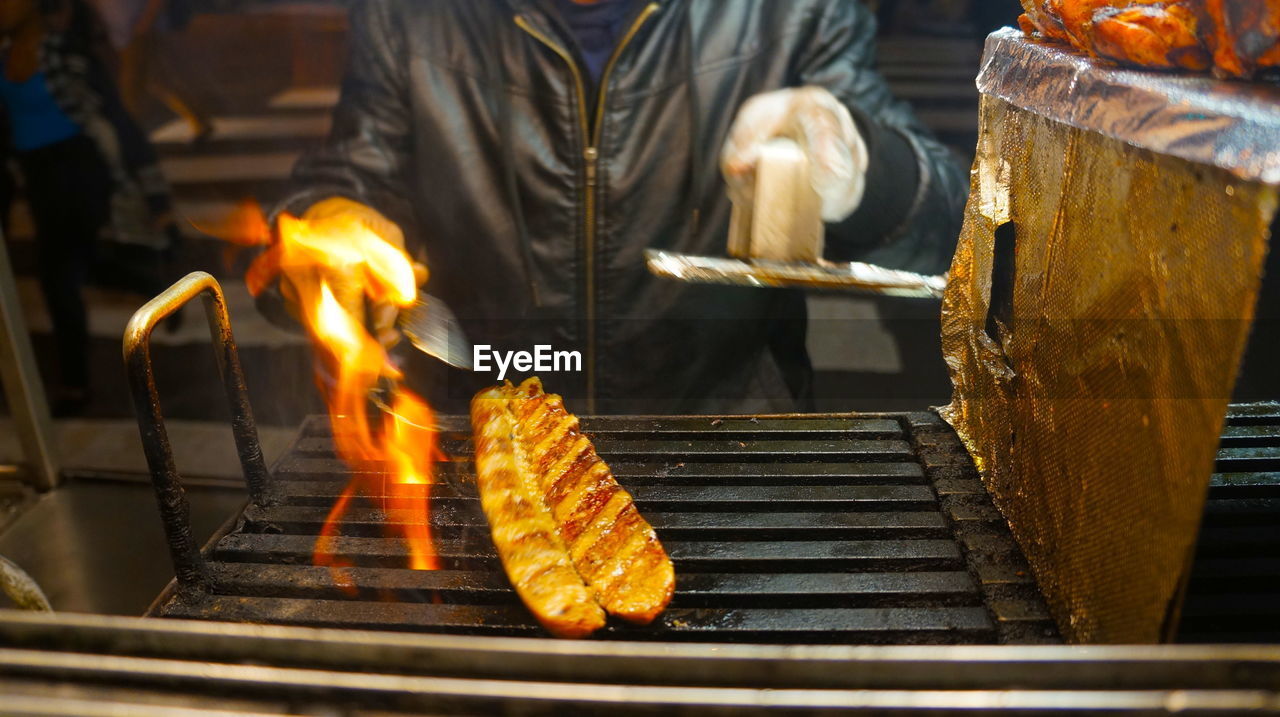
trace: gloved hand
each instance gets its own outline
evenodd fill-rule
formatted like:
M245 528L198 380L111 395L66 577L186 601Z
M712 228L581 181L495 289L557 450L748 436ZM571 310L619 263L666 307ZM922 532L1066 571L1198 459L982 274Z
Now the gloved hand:
M865 190L865 176L869 161L868 150L848 108L825 88L811 86L764 93L751 98L740 109L722 153L721 168L728 184L730 197L736 204L751 206L754 202L755 173L762 145L781 136L794 140L805 150L811 163L814 188L822 200L822 218L829 223L843 221L859 207Z
M343 197L333 197L314 204L304 213L302 220L315 235L322 236L331 234L340 237L351 235L353 226L364 229L386 244L376 252L365 249L357 262L315 268L330 288L336 300L355 320L368 326L372 334L383 346L390 347L401 339L396 324L400 309L393 297L377 290L376 282L370 281L368 261L385 249L388 255L405 254L404 232L398 226L375 209ZM297 293L286 272L281 281L282 292L290 303L297 303ZM415 287L423 285L429 276L425 265L413 262Z

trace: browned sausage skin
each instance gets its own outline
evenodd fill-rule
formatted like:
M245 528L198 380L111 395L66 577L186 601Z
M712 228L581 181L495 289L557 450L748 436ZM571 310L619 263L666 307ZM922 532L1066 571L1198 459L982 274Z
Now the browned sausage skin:
M663 611L674 594L674 567L649 523L640 515L630 494L617 483L605 462L598 456L590 439L582 433L577 417L565 409L561 396L545 393L539 380L533 377L516 389L520 399L513 402L517 440L529 471L535 475L575 565L607 612L630 622L647 625Z
M536 377L516 388L509 384L478 394L472 408L478 472L513 471L519 477L497 480L496 485L517 484L537 500L540 513L549 518L558 541L543 540L545 544L558 546L588 589L592 603L623 619L638 624L649 624L669 603L674 590L674 567L650 525L639 513L631 496L618 484L588 438L581 431L577 417L567 411L560 396L546 393ZM486 505L485 512L497 535L497 526L507 520L502 508L492 512ZM532 604L518 585L521 596L544 624L543 606ZM495 481L481 480L482 500ZM497 461L487 452L510 452L510 457ZM510 576L514 572L502 547L498 548ZM493 434L506 435L506 442L485 437Z
M502 389L493 389L477 395L471 406L477 480L482 508L489 522L494 543L507 575L522 600L548 632L559 637L585 637L604 625L605 614L573 566L552 518L536 488L518 466L513 438L514 428L508 412L509 399Z

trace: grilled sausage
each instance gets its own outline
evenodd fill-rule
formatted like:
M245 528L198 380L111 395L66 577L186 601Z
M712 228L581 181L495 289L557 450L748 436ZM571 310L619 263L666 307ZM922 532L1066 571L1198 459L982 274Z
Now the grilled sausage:
M559 637L585 637L605 624L605 614L573 565L566 547L536 483L518 464L508 389L496 388L477 395L471 405L478 487L483 510L490 524L494 543L509 578L523 602L550 633Z
M673 565L649 523L639 513L630 494L617 483L605 462L598 456L590 439L581 433L578 418L565 409L561 396L545 393L538 378L531 378L514 391L518 399L512 402L519 454L527 471L541 484L541 493L556 522L576 568L607 612L630 622L646 625L665 609L672 596L675 582Z
M648 624L668 605L674 590L674 567L650 525L639 513L630 494L620 487L588 438L580 430L578 419L566 410L560 395L546 394L536 377L516 388L509 385L485 393L480 396L505 396L514 445L517 469L548 510L575 569L589 587L596 601L609 613L636 624Z

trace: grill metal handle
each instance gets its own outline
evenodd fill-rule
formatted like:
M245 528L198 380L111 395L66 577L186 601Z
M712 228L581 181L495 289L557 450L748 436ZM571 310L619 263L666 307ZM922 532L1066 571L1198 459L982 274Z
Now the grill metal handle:
M215 278L204 272L193 272L139 309L130 320L124 335L123 354L145 454L162 518L180 592L188 596L207 591L210 583L207 567L192 532L189 503L175 464L160 405L151 356L151 336L156 326L198 296L203 296L218 367L230 403L234 438L251 500L257 504L270 504L269 475L263 455L232 330L224 293Z

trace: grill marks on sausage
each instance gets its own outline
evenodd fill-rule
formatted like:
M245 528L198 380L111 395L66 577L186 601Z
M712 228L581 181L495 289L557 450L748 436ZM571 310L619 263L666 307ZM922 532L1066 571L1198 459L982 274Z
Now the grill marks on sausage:
M527 399L513 402L517 440L522 445L543 488L542 494L550 508L576 567L608 612L629 620L645 623L651 621L668 603L675 584L670 561L653 531L636 509L633 498L618 484L588 438L582 434L577 417L567 411L560 396L543 393L540 383L530 380L516 391Z
M585 637L605 624L605 615L569 558L566 547L549 512L519 468L513 437L514 427L506 411L506 400L482 393L472 404L472 420L475 427L477 480L482 506L490 524L493 540L508 576L520 597L549 632L560 637Z
M668 604L674 589L674 569L655 533L636 508L632 497L618 484L588 438L581 431L577 417L565 410L561 396L544 393L538 379L531 379L517 388L509 385L481 394L500 398L505 408L515 463L530 494L545 508L565 549L567 557L598 603L609 613L636 623L650 623ZM473 403L473 421L478 415Z
M594 455L584 449L580 449L574 457L568 467L556 481L546 496L549 505L562 506L566 497L584 489L583 482L590 479L588 473L594 465ZM556 515L562 522L566 518Z

